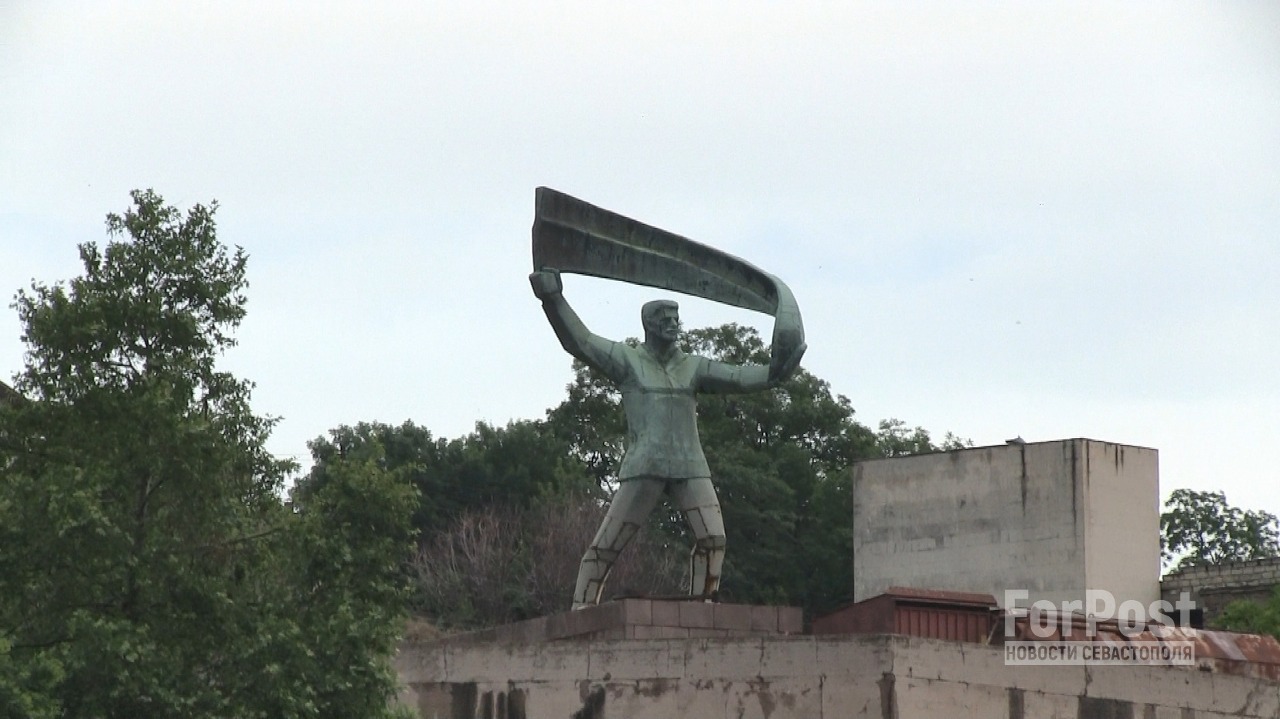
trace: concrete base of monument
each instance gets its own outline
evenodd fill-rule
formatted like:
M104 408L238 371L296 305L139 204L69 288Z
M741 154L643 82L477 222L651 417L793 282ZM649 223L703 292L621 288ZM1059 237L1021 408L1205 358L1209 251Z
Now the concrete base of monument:
M715 603L680 598L626 598L575 611L569 611L448 638L450 642L534 643L565 640L670 639L799 635L803 630L801 608Z
M403 644L394 660L401 684L398 702L422 719L657 719L727 717L746 719L954 719L961 716L1006 719L1137 717L1164 719L1274 719L1280 716L1280 682L1201 671L1191 667L1139 666L1010 666L1003 646L889 635L783 635L665 639L596 639L573 641L594 631L587 625L564 641L460 641L456 638ZM655 626L625 620L625 608L641 611L638 605L596 607L600 613L623 612L623 622L603 622L602 631Z

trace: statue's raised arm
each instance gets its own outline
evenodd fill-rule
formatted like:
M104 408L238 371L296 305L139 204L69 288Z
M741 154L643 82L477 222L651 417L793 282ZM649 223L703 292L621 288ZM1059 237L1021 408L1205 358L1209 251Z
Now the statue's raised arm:
M616 343L592 333L564 298L562 281L558 272L552 269L541 269L530 274L529 278L535 296L542 301L544 312L562 346L569 354L602 372L605 376L617 382L621 371L616 350Z

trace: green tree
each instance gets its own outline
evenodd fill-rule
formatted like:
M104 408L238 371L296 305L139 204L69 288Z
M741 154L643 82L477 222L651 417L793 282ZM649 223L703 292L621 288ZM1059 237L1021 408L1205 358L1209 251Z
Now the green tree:
M1265 511L1245 510L1229 505L1223 492L1200 492L1188 489L1178 489L1171 493L1160 519L1163 561L1177 570L1191 566L1249 560L1280 555L1280 526L1275 515Z
M539 497L584 491L590 484L584 471L571 455L568 446L551 434L545 422L522 420L497 428L481 421L470 435L451 440L434 437L429 429L407 422L397 426L376 422L362 422L354 426L341 426L309 443L313 459L312 469L294 488L293 498L299 506L305 506L311 493L327 484L332 463L344 459L372 459L386 471L400 472L421 494L423 499L412 520L425 542L466 513L496 506L526 507Z
M80 245L83 274L64 284L34 284L15 298L28 353L15 387L32 401L0 405L0 648L0 702L17 712L67 717L374 716L385 714L395 681L385 667L402 595L413 488L375 467L351 468L303 514L290 513L278 495L291 465L269 456L264 443L274 422L249 410L250 384L218 369L217 358L234 343L233 332L245 314L245 253L226 249L216 238L213 206L196 206L184 215L150 191L138 191L124 215L108 215L109 243Z
M388 703L399 680L387 659L394 653L405 621L412 588L407 570L417 532L411 521L420 496L403 471L387 471L377 457L330 462L328 483L312 495L308 504L298 513L293 531L284 536L280 555L287 563L272 606L278 625L285 628L274 647L254 646L255 650L266 649L244 665L276 667L286 681L271 677L246 693L250 696L291 698L268 708L264 716L378 717L388 714Z
M941 444L935 444L932 440L931 434L923 427L908 428L904 421L894 418L879 421L876 443L880 455L884 457L896 457L938 451L962 449L974 445L971 441L962 439L950 432L946 434Z

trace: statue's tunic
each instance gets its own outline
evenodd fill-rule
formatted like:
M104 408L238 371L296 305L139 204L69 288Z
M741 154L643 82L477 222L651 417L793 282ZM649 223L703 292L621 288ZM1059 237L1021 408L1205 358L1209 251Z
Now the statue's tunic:
M637 348L620 345L627 373L619 383L628 425L626 448L619 474L620 481L644 476L675 479L711 476L700 442L697 425L695 391L705 358L686 354L675 347L665 363L644 346Z
M711 476L698 435L695 394L700 391L711 392L740 387L742 368L686 353L675 347L665 358L658 357L646 346L632 347L623 343L594 338L588 353L596 367L619 386L628 425L628 435L619 477L622 481L643 477L682 479Z

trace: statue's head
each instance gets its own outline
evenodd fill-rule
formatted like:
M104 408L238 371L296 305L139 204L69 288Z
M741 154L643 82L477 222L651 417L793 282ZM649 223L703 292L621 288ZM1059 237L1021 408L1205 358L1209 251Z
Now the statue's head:
M670 300L655 300L642 305L641 313L642 325L645 331L646 341L652 337L657 338L667 343L674 343L679 337L680 325L678 309L678 304Z

